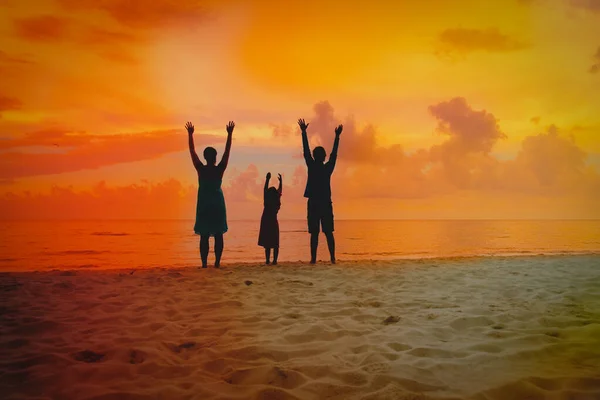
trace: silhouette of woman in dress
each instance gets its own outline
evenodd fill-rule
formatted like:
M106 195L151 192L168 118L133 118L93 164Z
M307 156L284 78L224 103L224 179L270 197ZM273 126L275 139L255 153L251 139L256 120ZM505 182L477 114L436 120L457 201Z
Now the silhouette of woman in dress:
M219 268L224 245L223 240L223 235L228 229L226 217L226 208L224 196L221 187L222 179L228 163L232 140L232 135L235 125L231 120L226 127L227 135L226 147L220 162L216 165L217 151L212 147L205 147L203 154L207 164L202 163L195 151L193 135L194 127L190 121L185 125L188 135L189 151L195 168L198 174L199 185L197 198L196 217L194 228L194 232L201 236L199 245L202 268L207 268L207 261L209 250L209 237L214 236L215 258L215 268Z

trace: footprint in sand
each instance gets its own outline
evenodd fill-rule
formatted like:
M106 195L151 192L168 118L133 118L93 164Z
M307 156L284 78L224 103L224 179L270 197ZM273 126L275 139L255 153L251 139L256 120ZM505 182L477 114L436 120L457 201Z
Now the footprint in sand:
M173 345L171 344L167 345L170 349L172 351L176 353L180 353L182 350L186 349L190 349L196 346L196 342L187 342L177 345Z
M394 342L390 343L388 343L387 346L397 352L400 352L412 349L412 346L407 345L405 344Z
M247 279L244 283L248 286L252 285L253 283L252 281L248 280Z
M105 358L105 354L97 353L93 351L89 350L86 350L75 353L73 356L74 359L78 361L89 363L95 363L101 361Z
M25 339L14 339L4 344L7 348L11 349L15 349L29 345L29 341Z
M308 281L296 280L291 280L290 283L300 284L306 286L312 286L314 285L313 282Z
M70 282L62 282L52 285L56 288L61 289L71 290L75 289L75 285L74 285Z
M399 322L400 321L400 317L396 316L390 316L383 320L383 324L386 325L387 325Z
M131 350L130 355L130 361L128 361L132 364L140 364L145 361L146 357L146 353L142 351L138 350Z

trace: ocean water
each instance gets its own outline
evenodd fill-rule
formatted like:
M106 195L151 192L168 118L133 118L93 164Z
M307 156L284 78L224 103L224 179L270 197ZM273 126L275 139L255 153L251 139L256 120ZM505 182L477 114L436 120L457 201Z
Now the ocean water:
M574 254L600 254L600 220L570 220L566 221L544 220L532 221L522 220L336 220L336 236L337 257L340 261L371 259L412 259L416 258ZM91 221L0 221L0 271L46 270L80 268L134 268L195 266L199 264L198 237L192 233L193 221L181 220L113 220ZM229 221L229 231L225 236L224 265L242 262L259 262L264 260L264 250L257 245L259 221ZM309 261L309 238L304 220L282 220L280 224L280 261ZM318 259L328 260L325 237L321 235ZM210 263L214 260L211 247Z

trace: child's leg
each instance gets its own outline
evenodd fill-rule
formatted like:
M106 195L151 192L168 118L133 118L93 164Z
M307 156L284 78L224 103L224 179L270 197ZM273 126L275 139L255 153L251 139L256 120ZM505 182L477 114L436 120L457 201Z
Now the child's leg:
M271 248L269 248L265 247L265 253L266 263L267 265L271 263L270 262Z
M277 264L279 249L279 247L275 247L274 250L273 265L276 265Z

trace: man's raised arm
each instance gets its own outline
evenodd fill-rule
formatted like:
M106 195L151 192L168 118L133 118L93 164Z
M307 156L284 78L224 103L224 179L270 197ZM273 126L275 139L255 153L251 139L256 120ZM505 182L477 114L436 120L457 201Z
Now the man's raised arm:
M307 165L312 162L313 162L313 159L310 150L307 134L307 128L309 124L305 123L304 119L299 119L298 124L300 128L302 133L303 153L304 158L307 164Z
M335 130L335 138L333 147L332 151L330 155L329 161L332 171L334 168L337 160L337 156L339 144L340 135L341 135L343 129L343 125L339 125Z

